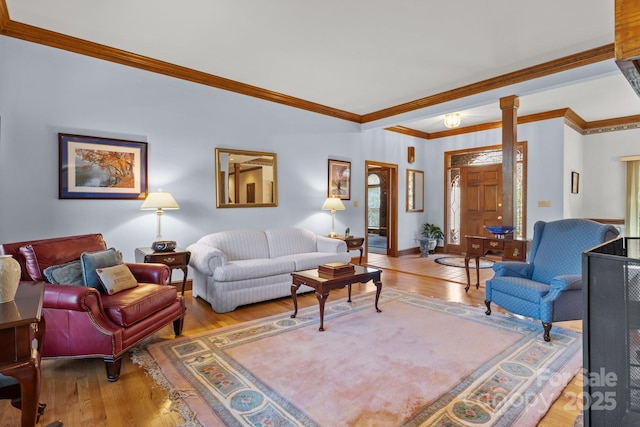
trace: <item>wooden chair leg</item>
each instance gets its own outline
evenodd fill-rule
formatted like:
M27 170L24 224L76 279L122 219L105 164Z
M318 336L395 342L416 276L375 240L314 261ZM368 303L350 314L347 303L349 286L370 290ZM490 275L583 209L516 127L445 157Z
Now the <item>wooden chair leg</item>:
M548 323L542 322L544 333L543 335L544 341L549 342L550 340L550 331L552 327L552 323Z
M184 317L180 317L182 318L177 319L173 322L174 332L176 336L180 336L182 333L184 321Z
M485 313L486 315L490 315L491 313L491 309L490 304L491 306L491 301L487 300L484 301L487 308L486 312Z
M115 359L109 359L105 358L104 360L107 374L108 381L115 382L119 378L121 367L122 358L119 357Z

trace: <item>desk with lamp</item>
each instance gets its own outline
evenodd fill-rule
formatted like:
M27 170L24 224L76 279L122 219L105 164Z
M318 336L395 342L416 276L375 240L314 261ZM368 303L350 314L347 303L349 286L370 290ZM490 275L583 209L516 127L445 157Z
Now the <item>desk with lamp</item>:
M321 208L323 210L330 210L332 217L332 226L331 231L328 237L343 240L347 246L347 252L354 250L359 250L360 252L359 264L362 264L364 237L356 237L349 234L349 228L347 228L343 236L339 235L335 232L335 215L337 210L345 210L345 207L341 199L337 197L328 197Z
M150 247L136 248L135 253L135 258L136 262L151 263L161 263L167 265L171 270L180 269L183 273L181 295L184 295L188 271L188 265L191 253L181 248L176 247L176 242L162 239L161 218L164 210L174 210L179 209L179 205L170 193L159 190L160 191L150 193L145 200L140 208L142 210L156 210L157 220L157 231L156 240L152 243ZM171 283L171 273L168 281Z

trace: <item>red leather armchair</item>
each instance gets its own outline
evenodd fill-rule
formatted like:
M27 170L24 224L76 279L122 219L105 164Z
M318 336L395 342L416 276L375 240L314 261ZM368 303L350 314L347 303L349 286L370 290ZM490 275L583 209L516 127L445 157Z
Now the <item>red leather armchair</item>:
M167 281L170 275L170 268L163 264L140 264L126 263L138 282L138 286L111 295L103 294L91 287L56 284L47 284L45 288L43 314L47 326L42 353L43 358L104 358L108 380L115 381L119 378L122 357L128 350L145 338L172 322L176 337L181 334L185 312L184 300ZM11 255L22 264L22 281L45 280L43 272L49 266L60 265L79 259L83 252L93 252L107 250L102 234L87 234L83 235L1 244L0 254ZM26 246L30 250L25 258L25 250Z

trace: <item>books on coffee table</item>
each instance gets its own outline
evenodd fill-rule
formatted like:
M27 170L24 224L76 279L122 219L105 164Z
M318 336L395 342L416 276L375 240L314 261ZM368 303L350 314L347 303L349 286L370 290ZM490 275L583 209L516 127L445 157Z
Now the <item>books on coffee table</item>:
M340 262L335 262L333 263L329 263L323 264L318 266L318 272L321 274L331 276L335 276L353 273L355 270L353 265L348 263Z

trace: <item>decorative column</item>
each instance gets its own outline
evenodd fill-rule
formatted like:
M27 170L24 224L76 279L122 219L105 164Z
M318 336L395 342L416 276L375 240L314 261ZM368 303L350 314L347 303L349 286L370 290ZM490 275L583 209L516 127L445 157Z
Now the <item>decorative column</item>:
M502 111L502 210L502 225L506 225L510 226L515 225L515 220L514 216L515 208L515 197L516 167L517 159L516 154L517 132L517 110L519 106L519 99L516 95L500 98L500 107Z

